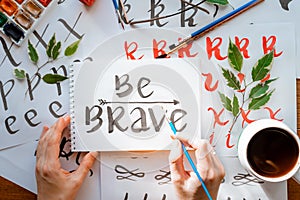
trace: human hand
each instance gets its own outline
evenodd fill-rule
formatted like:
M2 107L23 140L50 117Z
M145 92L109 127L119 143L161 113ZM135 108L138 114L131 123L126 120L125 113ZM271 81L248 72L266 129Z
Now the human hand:
M91 152L86 154L81 162L79 167L75 171L71 173L61 168L61 164L59 160L59 156L60 148L59 146L63 131L69 125L70 121L70 117L68 115L67 117L58 119L55 124L50 127L44 127L37 147L36 160L36 176L38 196L39 200L55 199L66 200L70 200L75 199L76 195L86 176L95 161L97 156L97 152Z
M173 144L169 157L171 176L172 181L175 187L176 194L178 199L191 200L207 199L206 194L202 187L201 183L197 177L194 171L186 171L184 167L184 157L182 147L182 141L186 147L191 147L195 149L196 167L208 190L212 198L215 199L217 198L219 187L225 175L225 171L223 166L212 147L207 140L200 140L197 144L193 144L187 140L179 136L177 136Z

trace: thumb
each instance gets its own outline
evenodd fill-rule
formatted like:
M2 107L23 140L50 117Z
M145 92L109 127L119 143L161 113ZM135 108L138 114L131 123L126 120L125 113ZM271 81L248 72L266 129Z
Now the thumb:
M79 182L79 183L82 183L85 178L87 175L87 174L92 167L98 155L98 152L88 152L83 158L79 166L75 172L74 171L74 175ZM82 184L78 184L80 185Z

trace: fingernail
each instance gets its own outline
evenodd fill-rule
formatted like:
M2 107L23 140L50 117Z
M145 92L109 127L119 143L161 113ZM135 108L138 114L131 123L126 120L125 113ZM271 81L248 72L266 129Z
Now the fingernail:
M180 158L182 154L181 143L179 140L175 139L174 138L173 142L172 142L170 147L169 162L173 162L177 160L178 160L179 156Z
M203 139L201 140L200 140L198 145L196 146L198 146L198 150L196 154L198 158L198 159L202 159L206 157L212 150L213 152L213 147L211 145L208 140Z
M97 151L93 151L95 152L90 152L91 155L97 159L97 157L98 157L100 153Z

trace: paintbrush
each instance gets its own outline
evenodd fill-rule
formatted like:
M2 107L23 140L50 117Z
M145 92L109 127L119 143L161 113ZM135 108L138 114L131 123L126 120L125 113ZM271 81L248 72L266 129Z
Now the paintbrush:
M122 29L125 30L125 28L122 20L121 17L119 10L119 6L118 5L117 0L112 0L113 2L113 3L115 10L118 20L118 21L121 25Z
M259 3L263 2L265 0L252 0L237 8L223 16L214 21L198 30L194 32L188 37L184 39L177 44L173 44L169 46L170 50L170 51L155 58L165 58L169 55L181 48L187 45L201 37L205 34L217 27L223 23L231 19Z
M200 175L200 174L197 169L197 168L192 159L186 148L182 142L181 143L182 149L189 163L197 177L201 184L201 185L205 192L209 200L212 200L212 198L203 180ZM165 117L174 135L178 134L177 133L177 131L172 121L166 116ZM167 112L163 109L165 108L161 107L165 112L166 114Z

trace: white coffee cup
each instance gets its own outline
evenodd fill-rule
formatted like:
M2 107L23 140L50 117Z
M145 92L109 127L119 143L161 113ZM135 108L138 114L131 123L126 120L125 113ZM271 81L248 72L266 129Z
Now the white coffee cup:
M238 157L242 166L251 174L262 180L270 182L279 182L284 181L292 177L300 184L300 144L298 135L282 122L272 119L260 119L249 124L242 132L239 138L238 145Z

